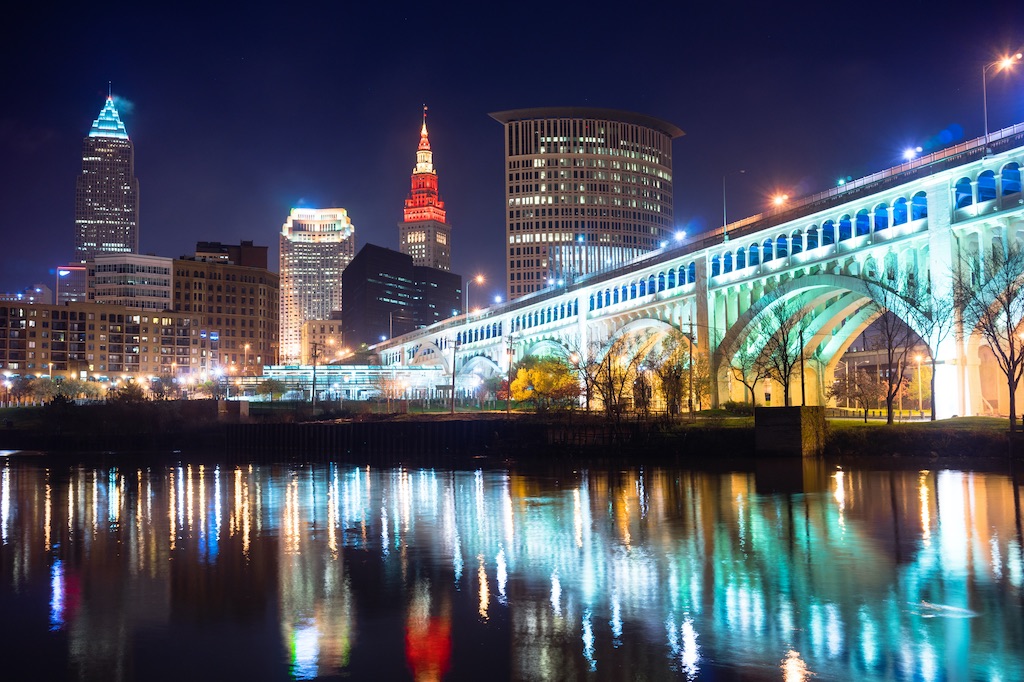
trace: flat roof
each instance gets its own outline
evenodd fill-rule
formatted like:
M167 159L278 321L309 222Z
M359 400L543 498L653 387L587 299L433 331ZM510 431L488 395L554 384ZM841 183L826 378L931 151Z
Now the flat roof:
M564 106L560 107L544 107L517 109L490 113L489 116L501 123L506 124L515 121L567 118L585 118L604 119L629 123L643 126L657 130L674 139L685 135L684 131L678 127L668 122L648 115L627 111L604 108Z

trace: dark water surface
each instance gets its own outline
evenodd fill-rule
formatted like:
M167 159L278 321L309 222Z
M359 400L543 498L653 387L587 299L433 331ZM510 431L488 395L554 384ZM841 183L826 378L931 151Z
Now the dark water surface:
M556 474L501 470L379 469L338 464L272 465L74 466L44 458L0 459L0 678L112 680L440 679L461 680L747 679L756 680L1024 680L1024 577L1019 492L1008 475L945 470L901 472L832 469L797 492L767 494L753 473L707 473L671 468L584 469Z

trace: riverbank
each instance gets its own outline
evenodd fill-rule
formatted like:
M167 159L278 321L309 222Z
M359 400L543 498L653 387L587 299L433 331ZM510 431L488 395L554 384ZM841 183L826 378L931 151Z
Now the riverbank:
M690 418L609 419L602 415L581 413L540 415L520 412L441 413L423 415L366 413L314 420L300 411L282 411L247 422L224 410L224 401L168 401L123 405L64 406L0 410L0 450L31 450L52 453L157 453L194 452L287 459L335 457L386 464L414 458L421 462L443 464L454 460L527 461L537 459L606 458L698 463L708 465L754 458L754 419L709 412ZM830 461L856 463L883 461L923 468L1001 466L1024 451L1024 434L1011 440L1006 419L956 418L949 420L888 425L845 419L830 419L824 454Z

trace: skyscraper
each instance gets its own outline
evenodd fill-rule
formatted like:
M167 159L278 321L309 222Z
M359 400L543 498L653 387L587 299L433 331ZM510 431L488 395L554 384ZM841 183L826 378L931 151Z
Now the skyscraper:
M76 228L74 261L85 262L98 254L111 253L139 253L139 185L134 173L134 154L133 145L115 107L113 97L109 96L83 143L82 171L76 183L75 222Z
M549 107L505 111L490 114L505 127L507 290L509 300L577 276L614 267L657 248L673 231L672 140L685 134L677 126L643 114L588 107Z
M342 310L342 287L341 274L354 256L354 227L344 208L324 209L293 209L283 226L280 239L280 354L282 363L291 364L299 362L301 355L301 325L307 320L329 318L332 311Z
M426 123L426 107L424 107L420 139L416 155L416 163L411 178L411 192L405 202L403 222L399 223L399 252L412 256L414 265L451 271L451 227L446 221L446 212L438 190L438 177L433 165Z

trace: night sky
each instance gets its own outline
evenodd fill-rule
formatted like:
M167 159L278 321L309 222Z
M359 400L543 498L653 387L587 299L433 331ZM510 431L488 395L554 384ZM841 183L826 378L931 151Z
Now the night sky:
M661 117L687 132L673 147L676 225L693 233L722 223L722 175L728 173L729 221L758 212L777 189L795 197L829 188L841 176L861 176L897 164L905 146L934 146L983 134L982 67L1024 46L1024 2L952 3L932 2L758 3L625 2L327 3L320 5L163 3L158 10L135 7L149 3L84 4L60 11L51 3L21 3L4 11L0 40L3 105L0 109L0 218L4 238L0 259L0 292L52 281L52 268L72 255L75 176L80 172L82 139L103 105L109 80L136 151L142 252L166 256L192 254L197 239L234 243L246 239L271 247L271 268L277 269L278 233L291 207L345 207L356 226L357 243L397 248L397 230L415 156L422 104L427 103L434 160L453 231L453 269L462 275L483 273L491 284L472 290L475 305L504 289L503 130L487 113L514 108L575 105L623 109ZM988 104L991 130L1024 121L1024 65L1012 73L989 74Z

